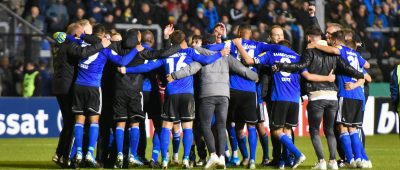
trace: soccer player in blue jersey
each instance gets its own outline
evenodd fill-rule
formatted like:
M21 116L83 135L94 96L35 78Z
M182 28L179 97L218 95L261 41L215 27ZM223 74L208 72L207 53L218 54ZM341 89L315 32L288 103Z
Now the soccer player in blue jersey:
M339 95L339 108L336 120L339 125L340 134L340 143L345 153L346 161L349 166L353 168L360 167L367 167L370 163L362 153L364 148L356 128L362 125L363 115L363 104L365 99L362 87L365 81L364 79L356 79L340 74L337 77L337 82L339 90L338 97ZM345 46L345 36L343 31L337 31L331 35L331 39L333 47L315 45L315 47L323 51L339 55L349 64L354 68L360 72L366 73L364 67L369 67L369 63L361 57L359 53L352 49Z
M256 95L256 83L241 76L237 74L233 73L230 74L231 98L229 106L228 117L227 126L228 124L228 130L231 122L234 122L237 133L238 138L239 148L243 156L242 165L247 166L251 169L255 169L255 160L257 141L257 134L255 125L258 123L258 117L256 111L257 106ZM279 48L276 50L281 50L288 47L283 47L275 45L269 45L265 43L256 41L250 40L252 34L251 27L247 25L242 25L239 30L239 35L243 40L240 41L240 45L243 47L244 51L239 52L236 46L238 45L237 42L232 42L227 45L231 46L231 55L237 59L242 60L241 56L246 54L252 58L268 50L272 50L274 46ZM243 130L245 124L247 125L250 151L250 159L247 151L246 142L246 136ZM249 67L255 72L257 70L253 67Z
M303 162L306 158L294 145L291 138L291 128L297 126L298 120L300 93L300 84L299 86L300 77L298 72L292 72L292 73L280 71L273 74L273 85L271 91L271 109L270 126L273 136L279 139L282 144L292 153L293 153L296 159L292 168L295 168ZM292 63L297 62L301 59L296 53L289 49L281 52L271 51L266 52L264 55L256 57L252 59L249 55L242 56L245 60L247 64L259 64L272 66L276 63ZM289 47L291 45L286 39L278 43ZM243 51L245 49L239 45L237 47L239 51Z
M193 141L192 126L192 122L194 118L193 76L187 77L167 84L166 91L166 100L164 106L164 113L162 113L163 123L160 136L161 142L162 166L163 170L168 168L168 157L167 152L170 141L170 132L174 122L178 121L182 121L184 154L183 157L183 168L189 168L189 155L191 146ZM141 73L150 71L161 66L163 66L168 75L169 74L184 67L193 61L197 61L203 64L211 64L222 56L226 56L228 53L228 49L225 49L211 56L203 56L193 49L189 48L185 40L185 34L181 31L177 30L172 33L171 39L172 44L180 44L182 50L167 58L155 61L152 66L150 65L143 65L127 68L123 67L119 70L123 73Z
M94 148L95 150L98 136L99 127L98 123L99 119L99 115L101 112L101 90L100 83L104 66L107 60L109 60L120 65L125 65L134 58L137 52L143 50L143 48L140 44L127 55L123 57L118 55L110 49L106 48L103 49L99 52L87 58L81 60L78 65L78 73L74 88L72 111L76 114L75 119L74 138L75 136L74 145L77 150L73 160L75 167L78 167L83 157L82 149L83 133L83 129L86 117L88 117L90 122L88 151L86 154L85 159L92 168L97 166L94 155ZM98 25L93 28L96 35L100 38L105 38L105 27Z

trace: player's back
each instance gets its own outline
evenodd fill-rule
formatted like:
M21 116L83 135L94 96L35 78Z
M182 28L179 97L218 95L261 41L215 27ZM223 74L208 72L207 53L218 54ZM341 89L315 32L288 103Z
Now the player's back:
M165 70L167 74L170 74L181 69L182 68L193 62L192 53L198 52L191 48L185 48L187 49L182 49L167 58L163 59L163 63ZM178 80L174 80L174 81L167 84L166 89L166 94L168 95L186 93L194 93L193 86L193 76L189 76Z
M300 76L298 72L289 72L279 71L273 74L273 84L271 100L274 101L289 101L298 103L299 102L300 92ZM299 62L300 58L298 55L294 55L276 52L268 52L265 54L270 55L268 64L272 65L275 63L294 63Z
M354 83L357 82L357 79L346 75L340 74L338 75L337 76L337 80L339 92L339 96L342 97L354 99L364 100L363 90L361 86L356 88L352 90L346 90L345 87L345 83L348 82ZM364 65L366 61L361 57L359 53L352 49L345 46L340 46L339 48L340 52L340 56L346 61L346 63L350 65L355 69L360 72L363 72L363 65Z
M78 67L78 74L76 82L76 84L87 86L96 86L96 87L100 86L100 81L101 79L104 66L107 60L106 56L104 55L103 51L111 49L104 48L106 49L103 49L99 52L89 57L83 59L79 62ZM116 54L115 52L111 50L113 54L114 53Z

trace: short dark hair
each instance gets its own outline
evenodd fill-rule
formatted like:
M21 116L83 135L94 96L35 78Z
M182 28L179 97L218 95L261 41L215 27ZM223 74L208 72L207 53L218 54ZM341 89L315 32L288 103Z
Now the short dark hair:
M142 41L148 43L154 43L155 39L154 40L154 35L151 31L147 30L146 30L142 32Z
M106 32L106 27L105 29L104 25L100 24L97 24L93 26L93 34L99 35L100 34L105 34Z
M239 32L241 32L245 30L250 30L251 32L252 28L251 30L251 25L245 24L244 25L240 25L239 28Z
M290 41L284 39L284 40L279 41L278 44L281 45L291 48L291 44Z
M315 36L321 36L322 34L322 32L320 28L316 26L312 26L308 28L305 32L306 35Z
M343 31L337 31L336 33L335 31L332 35L332 39L334 39L340 41L344 43L345 41L345 35Z
M203 43L203 45L207 45L216 43L216 35L212 34L207 34L203 37L202 41Z
M185 42L185 33L183 31L179 30L175 30L171 35L171 43L175 45L177 45L183 42L184 40Z

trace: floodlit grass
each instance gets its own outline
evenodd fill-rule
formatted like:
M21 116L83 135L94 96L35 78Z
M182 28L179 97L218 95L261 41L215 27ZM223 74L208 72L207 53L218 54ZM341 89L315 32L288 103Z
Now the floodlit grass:
M51 158L54 154L57 142L57 138L22 138L20 139L0 139L0 169L55 169L60 167L51 162ZM393 170L400 169L400 139L398 135L377 135L367 137L366 151L373 164L373 169L382 170ZM298 169L310 169L317 160L309 137L297 137L295 140L296 146L306 155L307 159ZM258 144L257 153L257 163L261 163L262 151L260 144ZM152 148L151 140L148 140L147 155L146 155L148 159L151 155L151 146ZM328 157L328 152L325 139L323 140L325 157ZM181 157L183 146L181 146L180 153ZM272 168L263 168L257 167L260 169L274 169ZM244 169L242 166L237 169ZM270 147L271 148L271 143L269 143ZM180 169L178 166L176 169ZM271 156L271 150L270 151Z

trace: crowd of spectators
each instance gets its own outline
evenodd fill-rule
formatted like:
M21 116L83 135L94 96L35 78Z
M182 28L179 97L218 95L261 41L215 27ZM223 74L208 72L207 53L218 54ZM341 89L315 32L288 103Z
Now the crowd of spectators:
M279 25L285 29L285 38L292 42L294 50L301 53L305 46L303 31L307 27L309 15L308 8L311 3L306 0L26 0L9 0L3 2L11 9L40 30L48 34L58 31L64 31L66 26L70 23L82 19L89 19L91 23L103 23L109 30L118 31L114 24L121 23L150 25L158 24L162 27L168 24L175 24L176 29L183 30L190 37L194 35L200 35L210 31L217 22L225 23L227 30L227 39L235 37L238 29L238 25L245 23L252 25L254 29L253 38L260 41L268 41L268 28L274 25ZM345 28L352 29L363 43L362 55L373 65L370 72L375 82L389 82L391 70L400 62L400 37L399 32L390 28L400 27L400 0L325 0L325 23L333 22L341 24ZM20 95L18 88L24 73L24 63L19 60L14 59L0 37L0 91L2 96L15 95ZM32 48L41 48L44 39L40 37L32 38ZM36 69L42 69L43 74L50 75L51 71L46 68L48 64L44 61L36 65ZM34 50L31 55L40 55L39 50ZM389 28L387 32L376 31L384 28ZM375 28L375 31L367 31L367 28ZM48 91L40 94L50 94ZM40 62L34 59L35 64Z

